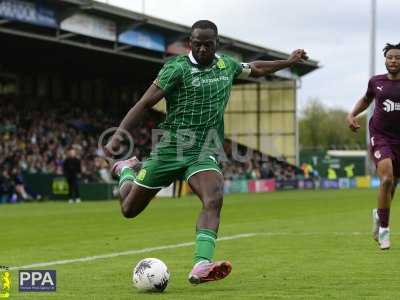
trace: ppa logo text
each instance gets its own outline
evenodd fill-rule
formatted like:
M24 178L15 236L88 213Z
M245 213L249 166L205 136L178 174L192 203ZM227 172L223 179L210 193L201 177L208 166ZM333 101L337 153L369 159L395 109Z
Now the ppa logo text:
M56 270L19 270L19 292L51 292L56 291Z

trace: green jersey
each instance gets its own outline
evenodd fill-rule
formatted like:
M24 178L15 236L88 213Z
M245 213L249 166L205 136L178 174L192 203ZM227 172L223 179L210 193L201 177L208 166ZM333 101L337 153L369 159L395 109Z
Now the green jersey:
M191 146L184 151L199 151L204 145L206 140L215 139L215 134L222 144L224 137L224 111L229 98L233 80L240 75L246 72L246 64L242 64L230 57L225 55L216 57L210 67L203 67L199 65L190 53L189 55L180 55L173 58L166 63L160 71L154 84L164 90L166 94L166 104L167 110L165 122L160 127L166 130L170 135L169 145L174 147L179 135L188 131L187 137L184 136L180 141L191 140ZM162 140L158 148L162 148L169 147Z

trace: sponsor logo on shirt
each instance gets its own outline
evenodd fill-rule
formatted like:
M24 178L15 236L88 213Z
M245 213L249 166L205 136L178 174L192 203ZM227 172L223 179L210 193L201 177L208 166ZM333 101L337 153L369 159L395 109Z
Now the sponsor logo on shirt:
M201 85L205 85L215 83L221 81L228 81L229 79L229 77L227 76L218 76L220 77L210 78L202 79L198 78L194 78L192 81L192 85L195 87L199 87Z
M199 78L194 78L192 81L192 85L195 87L199 87L201 84L201 82Z
M392 101L391 99L386 99L383 103L383 110L387 112L400 111L400 103Z
M377 88L379 91L383 91L383 86L377 86Z
M200 72L196 67L192 67L191 70L191 74L199 73Z

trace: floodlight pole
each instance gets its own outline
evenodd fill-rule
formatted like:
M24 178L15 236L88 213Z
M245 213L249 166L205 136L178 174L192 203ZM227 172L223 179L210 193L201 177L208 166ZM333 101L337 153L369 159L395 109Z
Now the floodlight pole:
M369 72L370 78L375 75L375 70L376 62L375 64L376 42L376 0L371 0L370 24L370 57ZM368 146L370 142L369 129L369 121L373 113L374 107L374 102L369 107L367 111L366 134L366 145ZM368 153L365 158L365 169L366 175L372 175L373 171L373 165Z

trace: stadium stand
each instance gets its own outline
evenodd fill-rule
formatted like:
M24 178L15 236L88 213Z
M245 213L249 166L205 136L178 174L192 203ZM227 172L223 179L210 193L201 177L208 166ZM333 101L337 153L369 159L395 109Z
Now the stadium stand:
M0 0L0 42L1 46L0 67L0 201L14 201L38 197L42 194L55 199L59 195L67 195L62 177L62 164L69 146L77 149L82 163L82 183L112 182L107 165L100 157L97 145L99 135L107 128L116 126L124 113L138 100L169 56L187 53L188 27L94 1L78 0L43 1L25 0ZM226 124L228 141L225 145L226 151L240 143L242 149L254 148L254 156L246 161L233 161L231 156L223 165L227 180L263 179L289 180L301 174L298 168L285 162L284 155L291 164L296 163L298 133L295 125L296 105L296 79L319 68L317 61L309 60L259 81L241 81L236 83ZM220 35L220 51L242 61L258 59L273 60L287 58L287 53L251 44ZM147 156L151 148L150 132L163 118L162 110L151 112L137 131L133 132L136 147L133 153L141 159ZM243 119L252 130L251 142L246 142L248 128L244 126L237 132L238 119ZM269 150L272 138L276 139L276 149ZM279 155L280 159L260 153ZM91 186L91 190L98 190L98 186Z
M62 167L67 151L71 147L77 150L78 155L81 159L82 171L81 181L86 183L93 182L112 182L108 164L102 157L101 150L98 146L98 140L101 133L117 124L118 120L100 111L90 112L78 107L71 110L67 103L45 111L33 110L20 111L8 99L3 97L0 101L2 108L0 115L0 149L1 187L0 191L2 202L11 201L16 201L16 197L22 201L33 197L29 191L24 191L23 173L63 175ZM232 158L232 148L234 143L228 139L223 146L228 159L222 163L226 179L234 180L239 179L263 179L274 178L278 180L294 179L299 173L299 169L285 162L241 145L235 145L241 153L252 151L252 155L244 162L237 161ZM142 160L148 156L152 148L151 132L164 118L163 114L153 110L144 120L138 130L131 132L135 146L133 154Z

